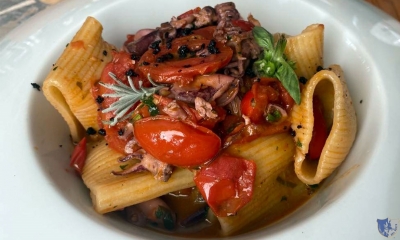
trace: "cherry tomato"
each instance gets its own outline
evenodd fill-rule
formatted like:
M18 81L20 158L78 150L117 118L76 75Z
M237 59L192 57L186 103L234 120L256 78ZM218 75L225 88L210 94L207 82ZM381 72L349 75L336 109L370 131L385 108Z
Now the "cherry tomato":
M87 141L85 137L80 140L80 141L75 147L71 156L70 162L70 166L74 168L79 174L82 174L82 171L86 160L87 154L86 145Z
M252 89L246 93L242 100L241 105L241 109L242 113L250 118L251 122L258 124L264 122L264 112L269 102L269 95L275 94L273 90L270 86L266 86L257 82L252 85Z
M140 119L134 123L134 135L140 146L154 157L163 162L177 166L186 167L193 167L204 163L212 159L218 152L221 146L221 141L219 137L209 129L195 124L189 121L183 121L159 114L158 116Z
M326 125L323 114L323 109L322 104L317 96L313 96L313 108L314 122L314 126L312 136L312 138L310 142L308 156L309 154L310 159L319 159L320 156L325 143L328 136L328 133Z
M220 156L207 166L203 168L195 175L194 180L197 187L208 204L215 214L220 217L235 215L238 210L244 206L251 200L253 193L253 188L256 171L256 164L252 161L223 154Z
M120 80L129 86L127 75L130 75L137 88L139 79L135 70L135 63L131 59L130 53L122 52L114 52L113 60L107 64L102 73L101 77L101 81L104 83L115 84L115 81L108 75L110 71L115 74ZM124 150L125 146L130 139L128 138L121 138L120 134L124 129L128 121L124 121L117 123L114 127L103 123L109 121L116 115L112 112L102 113L102 111L98 111L98 123L100 128L104 128L106 134L105 138L108 143L109 147L121 153L125 152ZM110 93L114 92L98 84L94 84L92 88L92 93L99 105L99 109L106 109L113 103L118 99L114 98L108 97L104 98L101 98L102 94ZM148 82L145 82L144 85L147 86ZM133 109L137 106L135 105Z
M144 53L139 62L138 68L144 77L150 76L155 82L168 83L179 82L183 84L186 84L193 81L194 76L212 73L223 67L229 63L233 54L233 50L229 47L220 42L213 42L199 35L191 35L185 37L177 38L173 40L170 47L165 44L159 46L159 51L155 55L153 49L150 49ZM196 51L206 48L211 44L214 43L219 52L203 56L196 56Z
M239 27L244 31L250 31L254 28L254 24L248 21L243 20L239 19L237 20L233 20L231 21L234 26Z
M216 26L206 26L208 27L204 27L192 30L192 33L195 35L199 35L205 38L206 39L213 39L214 31L215 33Z

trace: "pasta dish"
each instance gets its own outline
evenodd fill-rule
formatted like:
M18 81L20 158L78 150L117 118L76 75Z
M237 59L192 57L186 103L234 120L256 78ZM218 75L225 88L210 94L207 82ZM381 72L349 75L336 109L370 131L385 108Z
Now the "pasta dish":
M43 83L45 97L60 113L68 125L75 147L70 164L78 173L89 190L94 209L100 214L117 211L133 224L180 236L228 236L240 234L269 224L290 213L311 197L322 182L344 161L352 146L357 131L355 110L340 65L323 66L324 25L319 23L308 26L298 35L292 36L282 33L270 33L251 13L245 20L231 1L213 6L197 7L179 15L153 29L140 29L136 33L127 35L124 45L116 47L102 38L102 24L92 17L88 17L54 65Z

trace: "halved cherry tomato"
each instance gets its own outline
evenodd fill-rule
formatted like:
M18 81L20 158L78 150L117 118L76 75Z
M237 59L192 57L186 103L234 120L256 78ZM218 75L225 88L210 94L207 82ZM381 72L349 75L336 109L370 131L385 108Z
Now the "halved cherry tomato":
M208 27L204 27L192 30L192 32L194 35L198 35L202 36L207 39L213 39L214 31L215 33L216 26L206 26Z
M237 20L233 20L231 21L233 25L234 26L239 27L244 31L250 31L254 28L254 24L248 21L242 20L243 19L239 19Z
M134 134L141 147L160 161L177 166L186 167L191 167L200 165L212 159L218 152L221 146L221 141L219 137L209 129L195 124L189 121L183 121L159 114L158 116L140 119L134 123Z
M248 203L251 199L253 194L253 190L256 171L256 164L252 161L223 154L220 156L207 166L203 168L195 175L194 180L197 187L208 204L215 214L220 217L235 215L237 211Z
M86 159L87 155L87 151L86 146L87 142L86 137L85 137L80 140L80 141L75 147L71 156L70 162L70 166L74 168L79 174L82 174L82 172Z
M115 84L115 81L108 75L110 71L115 74L120 80L129 86L127 79L127 72L130 71L131 77L137 88L139 79L134 71L135 69L135 63L131 60L131 56L126 52L113 52L113 60L109 63L106 66L103 70L101 77L102 83ZM102 111L98 111L98 123L100 128L104 128L106 134L105 138L108 143L109 147L123 154L125 146L130 139L120 137L120 132L124 130L127 121L123 121L114 126L106 125L103 123L109 121L116 115L112 112L102 113ZM94 84L92 88L92 94L95 99L100 99L103 94L110 93L114 92L98 84ZM117 100L116 98L106 97L101 100L97 100L99 105L99 109L106 109L113 103ZM145 85L149 83L146 82ZM135 105L133 109L137 106Z
M317 96L313 96L313 104L314 126L311 140L310 142L308 155L310 159L314 159L315 160L319 159L320 156L325 143L328 136L328 133L326 125L323 114L323 109L322 104L320 100Z
M144 53L139 62L138 68L144 77L150 76L155 82L168 83L179 82L183 84L186 84L193 81L194 76L212 73L223 67L229 63L233 55L233 51L230 47L218 42L215 43L216 49L218 49L218 53L210 54L203 56L197 56L195 52L208 47L211 41L199 35L191 35L189 36L174 39L170 48L165 45L160 45L160 51L156 54L154 54L154 50L150 49Z
M258 124L264 122L264 112L269 102L269 95L273 98L274 90L270 86L266 86L257 82L252 85L252 89L246 93L242 100L241 105L241 109L242 113L250 118L251 122Z

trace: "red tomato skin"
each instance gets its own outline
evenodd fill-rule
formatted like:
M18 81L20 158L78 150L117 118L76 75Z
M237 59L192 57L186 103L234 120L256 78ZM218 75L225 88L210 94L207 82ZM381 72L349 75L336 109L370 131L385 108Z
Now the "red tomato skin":
M206 39L213 39L213 36L216 29L216 26L206 26L208 27L204 27L192 30L192 33L195 35L199 35L205 38Z
M160 52L154 55L152 49L150 49L143 54L138 64L138 69L141 73L143 77L147 77L149 75L154 81L162 83L172 83L176 82L186 84L192 82L195 76L212 73L225 66L229 63L233 55L233 50L229 47L220 42L216 42L216 47L220 52L216 54L210 54L204 57L197 57L179 58L177 55L178 49L185 44L190 49L200 49L202 45L208 46L210 40L206 39L202 36L198 35L191 35L186 37L178 38L172 41L172 46L169 50L165 45L160 45ZM158 58L168 54L172 54L175 58L161 62L157 62Z
M221 147L221 141L219 137L209 129L195 124L189 121L183 121L171 118L169 116L159 115L158 116L140 119L134 123L134 135L141 147L157 159L163 162L177 166L184 167L192 167L200 165L212 159L219 151Z
M310 159L314 159L315 160L319 159L327 138L328 137L328 133L326 125L323 114L322 104L317 96L313 96L313 108L314 122L314 126L312 136L312 138L310 142L308 155Z
M87 151L86 146L87 142L86 137L85 137L80 140L80 141L75 147L71 156L70 162L70 166L73 168L81 175L86 159L87 155Z
M254 24L248 21L243 20L239 19L237 20L232 20L232 24L237 27L239 27L244 31L250 31L254 28Z
M223 217L235 215L237 211L248 203L252 199L254 183L256 171L256 164L252 161L223 154L213 161L207 166L197 172L194 178L197 187L208 204L215 214L220 217Z

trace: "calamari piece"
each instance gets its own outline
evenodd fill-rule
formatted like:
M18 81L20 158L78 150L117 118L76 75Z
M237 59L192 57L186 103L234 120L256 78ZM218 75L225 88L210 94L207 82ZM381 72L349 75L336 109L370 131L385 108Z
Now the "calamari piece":
M312 24L303 30L301 34L294 36L287 37L287 44L285 50L285 55L291 60L296 62L295 74L299 77L304 77L307 79L309 79L316 73L319 66L323 66L323 57L324 35L324 24Z
M302 92L302 101L300 105L296 105L293 109L292 116L292 128L296 134L294 138L296 143L295 164L295 171L300 180L305 183L310 185L319 183L326 178L344 161L352 146L357 130L355 110L345 82L343 73L339 65L334 65L325 70L319 71L307 82ZM325 122L330 130L329 134L321 153L319 160L313 160L308 158L309 146L312 136L314 126L313 103L313 98L315 95L319 97L323 106Z

